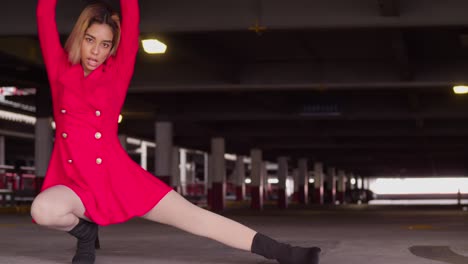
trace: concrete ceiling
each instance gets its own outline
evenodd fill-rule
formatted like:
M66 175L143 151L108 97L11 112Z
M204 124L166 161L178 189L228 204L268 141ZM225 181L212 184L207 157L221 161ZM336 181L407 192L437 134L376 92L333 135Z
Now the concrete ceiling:
M124 119L119 131L129 135L154 139L154 121L159 120L174 121L175 144L209 151L211 137L225 136L228 152L248 155L250 148L262 148L267 159L274 160L281 155L291 156L291 162L303 157L365 176L467 175L468 133L468 98L452 95L451 88L454 84L467 83L468 61L468 1L413 0L399 1L386 0L258 1L249 0L227 1L140 0L141 14L141 37L156 36L168 45L167 55L149 56L140 49L134 76L123 111ZM35 0L3 2L0 20L0 77L3 83L24 87L34 85L42 89L48 89L37 40L35 18ZM78 1L59 1L57 12L58 27L64 41L83 3ZM34 98L16 98L20 100L34 102Z

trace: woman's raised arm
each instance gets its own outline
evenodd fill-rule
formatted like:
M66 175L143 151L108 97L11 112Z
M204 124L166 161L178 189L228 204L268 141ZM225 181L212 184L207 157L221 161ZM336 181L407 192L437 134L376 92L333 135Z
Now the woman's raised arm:
M43 56L50 82L58 78L58 72L61 62L67 59L66 54L60 42L59 36L56 24L55 16L56 12L56 6L57 0L39 0L37 7L37 15L38 33Z
M121 32L120 43L116 53L116 61L118 65L119 73L121 77L125 78L125 81L129 81L133 74L134 67L136 56L139 46L139 26L140 18L138 0L120 0L121 12Z

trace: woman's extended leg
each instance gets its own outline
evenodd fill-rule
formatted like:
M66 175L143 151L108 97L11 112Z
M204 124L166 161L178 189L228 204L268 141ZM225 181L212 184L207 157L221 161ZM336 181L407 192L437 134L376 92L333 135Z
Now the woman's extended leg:
M241 224L229 219L201 208L189 202L175 191L171 191L149 212L142 218L173 226L185 231L201 236L209 238L235 248L250 251L253 238L257 232Z
M95 263L95 249L98 233L98 226L94 223L84 220L85 208L80 199L71 189L62 185L58 185L50 188L40 193L33 202L31 209L31 215L37 224L51 228L67 232L78 239L76 254L73 258L72 263L91 264Z
M284 264L317 264L320 249L315 247L311 248L292 247L292 246L278 242L243 225L234 221L201 208L189 202L175 191L171 191L150 211L143 218L157 222L173 226L188 232L215 240L229 246L258 254L270 259L275 259Z

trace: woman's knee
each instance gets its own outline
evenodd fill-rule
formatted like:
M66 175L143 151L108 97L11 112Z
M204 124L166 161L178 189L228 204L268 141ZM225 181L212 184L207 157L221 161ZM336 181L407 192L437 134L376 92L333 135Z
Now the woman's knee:
M45 197L41 197L40 195L33 201L30 212L32 217L37 224L45 226L53 226L59 221L60 217L63 217L66 213L61 208L54 206L54 203Z
M70 214L76 215L78 217L85 217L83 216L85 209L80 199L72 190L67 187L58 185L60 186L55 186L48 189L39 194L33 202L31 209L31 214L36 223L47 226L53 226L60 222L62 218Z

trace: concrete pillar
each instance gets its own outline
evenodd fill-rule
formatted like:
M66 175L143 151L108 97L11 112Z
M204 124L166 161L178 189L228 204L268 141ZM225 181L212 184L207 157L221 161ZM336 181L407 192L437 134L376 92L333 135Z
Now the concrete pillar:
M263 161L265 162L262 162L262 170L261 170L263 182L263 197L264 201L266 201L268 200L269 188L270 186L268 182L268 175L267 166L267 162Z
M35 164L34 164L36 171L35 186L37 194L41 190L50 160L54 144L54 131L52 127L53 115L51 89L38 89L35 97L36 111L35 140Z
M0 165L5 165L6 160L5 151L5 136L0 136Z
M315 204L323 204L324 200L323 199L323 183L324 181L323 164L319 162L314 163L314 179L315 177L314 186L314 198L313 200Z
M173 141L173 130L172 123L168 122L156 122L155 125L156 151L155 160L155 172L156 176L160 178L164 182L170 186L172 186L171 179L171 168Z
M356 175L356 188L360 190L363 189L363 179L360 175Z
M307 159L303 158L300 158L298 162L299 175L298 176L299 184L298 189L299 187L299 203L302 204L307 205L309 200L308 189L308 172Z
M185 178L181 178L183 186L194 185L196 182L196 176L195 172L196 168L196 163L193 161L189 162L185 159L186 164L187 164L187 168ZM186 156L187 155L183 155L185 156L186 159Z
M208 190L208 183L209 171L208 173L209 167L209 154L205 153L203 154L204 166L204 192L203 192L205 196L207 196Z
M354 189L359 189L360 179L359 180L359 175L355 174L354 175L355 182L354 187Z
M52 119L49 117L41 117L37 118L35 128L35 155L36 191L39 191L41 189L44 178L46 174L52 151L53 147L53 130L51 125Z
M235 172L235 176L236 196L236 200L239 201L243 201L245 198L245 194L246 190L245 185L245 171L244 156L237 156L236 163Z
M370 189L369 188L369 178L363 178L363 188L366 190Z
M207 204L209 208L212 208L213 204L213 194L212 190L213 174L213 156L214 155L210 154L206 156L208 156L207 169L207 176L206 180L207 190Z
M118 136L120 143L122 147L125 151L128 151L127 136L128 135L123 134L119 134Z
M336 198L336 169L332 167L330 169L329 167L327 171L326 184L326 195L327 199L326 199L325 203L330 204L335 204Z
M278 186L278 207L282 209L286 209L288 206L288 202L286 188L286 181L288 173L288 162L287 157L278 157L278 181L279 179Z
M176 147L173 147L172 151L171 172L171 178L170 183L171 181L171 187L176 191L182 195L184 194L184 193L181 182L181 172L183 169L181 162L181 158L180 149Z
M299 171L296 167L294 170L293 168L292 174L294 189L294 191L292 197L292 201L297 202L299 202L299 186L300 182L299 177Z
M263 209L263 177L262 168L263 164L262 155L262 151L259 149L252 149L251 152L251 191L251 208L254 209L259 210Z
M225 151L225 142L223 138L213 138L211 142L211 150L213 161L213 166L212 195L212 211L220 211L224 210L225 206L226 183L226 179L225 158L224 159Z
M337 196L337 200L342 204L346 203L345 202L346 183L346 174L343 170L339 170L338 173L338 177Z
M187 186L188 182L189 183L188 179L187 166L187 150L183 149L179 149L179 153L178 151L179 157L179 173L180 171L179 178L179 182L182 194L186 194Z

